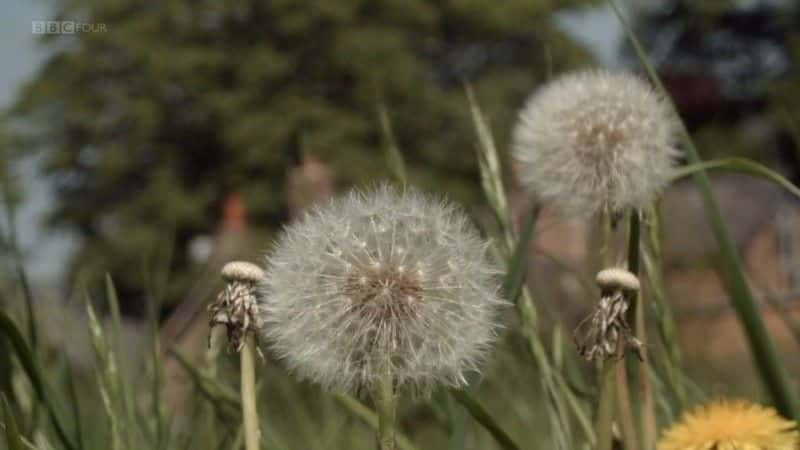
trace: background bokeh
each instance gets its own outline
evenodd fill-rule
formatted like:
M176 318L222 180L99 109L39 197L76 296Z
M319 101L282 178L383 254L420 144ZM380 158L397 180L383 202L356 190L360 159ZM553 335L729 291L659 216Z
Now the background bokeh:
M476 140L463 87L471 84L504 157L517 110L539 84L565 71L597 66L638 71L638 64L611 10L604 3L587 0L421 1L397 0L150 1L134 0L3 0L0 33L0 172L3 186L2 307L20 311L15 256L24 261L44 332L44 347L88 375L93 365L82 302L87 295L105 316L105 276L112 277L119 296L130 367L139 367L148 313L157 319L164 349L176 348L197 362L206 357L206 304L219 288L220 265L230 259L260 260L279 228L307 205L353 186L366 186L391 176L383 148L396 144L406 161L410 183L460 201L479 223L486 221L475 154ZM625 9L705 158L744 156L761 162L796 184L800 183L800 7L792 0L641 1L628 1ZM662 200L665 281L688 377L710 395L742 394L764 399L746 344L716 274L717 249L693 184L679 180ZM713 172L712 184L763 308L763 314L796 386L800 385L800 210L796 199L771 183L741 174ZM592 233L588 222L560 217L545 207L532 246L528 281L549 320L574 324L592 305ZM306 415L297 402L315 402L314 386L297 386L272 363L265 389L273 395L266 412L276 417L270 428L287 431L296 421L319 424L319 435L287 448L326 448L322 436L337 436L337 424L326 419L332 400L308 405L309 418L280 414L282 408ZM484 397L510 403L510 427L522 437L536 410L517 405L515 397L537 396L534 368L514 364L516 340L509 338L490 369ZM167 367L166 399L179 418L189 388L178 367ZM423 442L439 442L427 424L437 412L421 408L407 414L403 426ZM70 33L36 34L39 21L70 21L87 26ZM517 215L529 202L514 182L512 162L504 160Z

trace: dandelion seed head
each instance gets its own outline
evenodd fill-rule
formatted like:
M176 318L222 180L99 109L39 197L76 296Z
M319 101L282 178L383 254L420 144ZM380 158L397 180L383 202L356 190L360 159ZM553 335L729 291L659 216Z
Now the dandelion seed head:
M456 386L465 384L465 373L478 370L496 337L499 309L505 304L499 297L498 269L487 253L488 246L461 210L446 201L428 196L411 189L402 190L384 186L367 191L356 191L314 208L284 230L267 258L267 270L260 287L261 332L271 347L299 377L314 381L333 391L365 392L374 388L383 374L390 373L397 389L426 394L435 383Z
M800 437L795 423L782 417L773 409L743 400L721 400L697 408L687 413L675 424L666 430L658 444L658 450L697 450L704 449L731 450L796 450L800 444Z
M535 195L552 203L568 214L592 214L603 210L617 212L645 206L668 184L676 155L676 122L669 106L651 87L635 75L595 70L564 75L542 87L530 97L521 111L512 136L513 155L519 164L520 181Z

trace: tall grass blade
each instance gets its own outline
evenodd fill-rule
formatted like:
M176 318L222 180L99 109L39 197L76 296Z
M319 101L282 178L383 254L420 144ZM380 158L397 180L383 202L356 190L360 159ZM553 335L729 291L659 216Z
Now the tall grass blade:
M542 383L549 402L555 411L552 422L556 426L552 428L557 449L571 450L575 445L569 445L569 441L576 441L571 429L567 408L571 408L589 442L594 443L595 435L586 412L572 396L572 392L567 389L561 373L554 369L539 335L538 312L529 291L523 281L520 294L517 299L516 306L523 325L522 329L534 360L541 374ZM487 200L501 229L502 239L498 244L499 253L510 259L516 251L517 245L511 224L507 197L504 186L498 151L488 125L469 85L465 88L472 118L479 144L477 152L482 187Z
M11 350L5 338L0 334L0 393L4 394L14 400L13 384L12 381L14 369Z
M503 285L503 290L509 302L516 303L522 290L527 272L528 267L527 262L527 258L533 234L533 230L540 210L537 204L530 208L527 214L512 256L509 263Z
M514 441L482 406L467 391L456 389L451 389L450 393L470 414L473 418L487 430L501 446L504 450L519 450L520 448Z
M407 184L407 171L405 162L396 140L394 132L392 128L387 109L383 104L378 107L378 113L380 125L384 141L386 163L392 174L403 185Z
M800 189L787 179L781 175L765 166L757 162L742 158L733 157L696 163L679 168L673 176L673 180L696 174L701 171L712 169L722 169L742 172L771 181L780 186L796 197L800 198Z
M3 413L3 422L5 426L5 430L7 446L9 450L23 450L23 442L15 420L14 415L5 395L0 393L0 400L2 401Z
M111 357L115 358L115 365L119 382L119 387L120 391L117 395L122 401L122 405L126 415L126 424L124 428L128 434L127 439L130 446L131 440L131 433L136 422L135 418L134 403L133 385L127 374L127 370L119 356L124 354L124 348L122 340L122 327L118 296L112 279L109 273L105 273L105 279L106 295L109 306L112 322Z
M20 257L16 249L14 251L15 265L17 276L21 285L25 301L28 334L31 350L36 354L38 347L38 337L37 322L35 310L35 300L28 280L27 275L21 262Z
M102 327L91 304L91 301L87 293L86 297L86 308L92 344L98 364L97 371L98 387L109 424L112 450L121 449L123 444L123 436L126 430L122 430L117 412L120 396L121 382L114 352L104 336Z
M45 383L44 378L38 364L21 333L12 320L8 317L4 311L0 310L0 333L6 337L11 345L40 402L44 405L57 436L66 450L77 450L60 419L61 415L49 388Z
M34 297L25 271L23 265L17 237L15 216L16 212L12 201L11 184L7 182L0 182L0 194L2 194L3 211L7 221L6 225L7 231L7 236L4 236L4 242L10 249L15 268L16 274L21 286L25 300L28 338L32 350L35 354L38 348L38 337L37 324L35 313ZM3 173L0 176L7 178L9 174Z
M195 384L199 391L212 405L220 417L224 417L240 419L241 413L241 402L239 397L234 391L218 382L217 380L206 376L189 362L183 355L176 350L172 349L169 352L171 356L175 357L180 366L185 370Z
M656 353L660 359L665 375L666 382L678 405L681 410L687 406L687 400L685 386L680 382L682 367L682 354L677 333L677 327L671 307L666 297L662 275L661 263L660 226L661 220L656 208L652 208L644 222L647 228L645 244L641 256L642 268L650 295L661 342L665 351Z
M86 446L83 435L82 416L79 399L72 369L67 362L66 373L66 381L71 411L73 418L77 447L83 450Z
M795 391L791 387L786 370L780 360L765 326L759 310L745 277L742 264L729 232L722 218L721 213L710 187L710 183L704 169L693 173L694 180L700 193L715 236L722 252L724 266L722 270L723 278L728 286L732 304L744 327L763 382L775 406L782 415L796 420L800 419L800 411ZM626 21L614 0L608 0L619 20L641 63L660 94L669 99L668 94L639 41ZM690 163L697 164L702 162L696 147L684 124L680 121L680 137Z

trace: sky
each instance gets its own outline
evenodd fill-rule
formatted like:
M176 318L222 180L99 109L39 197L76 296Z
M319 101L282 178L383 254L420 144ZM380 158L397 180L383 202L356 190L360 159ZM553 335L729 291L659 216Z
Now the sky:
M70 239L68 235L50 231L45 232L41 224L51 203L52 195L49 184L36 177L35 159L29 157L13 171L25 195L24 201L17 213L16 221L20 247L26 258L26 267L34 280L46 282L56 282L61 274L65 260L74 244L74 239ZM32 22L46 20L49 16L49 4L43 0L0 0L0 61L4 62L0 67L0 108L7 108L14 100L19 89L27 79L34 75L43 61L46 54L43 48L37 45L36 36L33 32ZM5 223L4 216L1 223Z
M56 233L45 229L42 223L52 202L52 186L36 173L36 159L32 157L25 160L14 170L25 197L17 213L16 220L20 247L26 259L26 267L32 279L41 284L57 285L62 275L66 259L76 244L75 239L66 233ZM20 87L39 69L46 55L46 49L36 43L38 35L33 33L35 21L47 20L50 16L49 2L42 0L0 0L0 61L4 62L0 67L0 108L7 108L14 100ZM617 64L615 55L622 38L622 33L611 10L607 8L592 8L582 11L556 14L555 21L566 31L595 54L600 64L613 67ZM0 218L5 224L5 218L0 210Z

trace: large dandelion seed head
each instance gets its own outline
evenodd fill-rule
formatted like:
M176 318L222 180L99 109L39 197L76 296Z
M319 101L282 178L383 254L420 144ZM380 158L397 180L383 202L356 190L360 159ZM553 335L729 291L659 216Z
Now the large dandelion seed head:
M699 407L684 415L680 421L665 432L658 444L658 450L798 450L800 442L795 423L780 417L774 409L741 400L723 400Z
M267 259L267 272L261 284L260 310L263 333L273 349L296 374L333 390L362 392L372 390L384 374L390 374L396 388L425 394L434 384L463 385L465 372L477 370L496 336L498 308L504 303L498 296L498 271L486 253L488 245L463 213L451 204L408 189L402 192L385 186L364 193L355 192L312 209L283 232Z
M550 201L566 213L592 214L601 211L619 212L644 206L653 200L669 181L675 156L676 122L667 103L645 82L632 74L601 71L586 71L563 76L545 85L532 95L521 111L512 137L514 157L519 163L521 181L533 194L544 200Z

